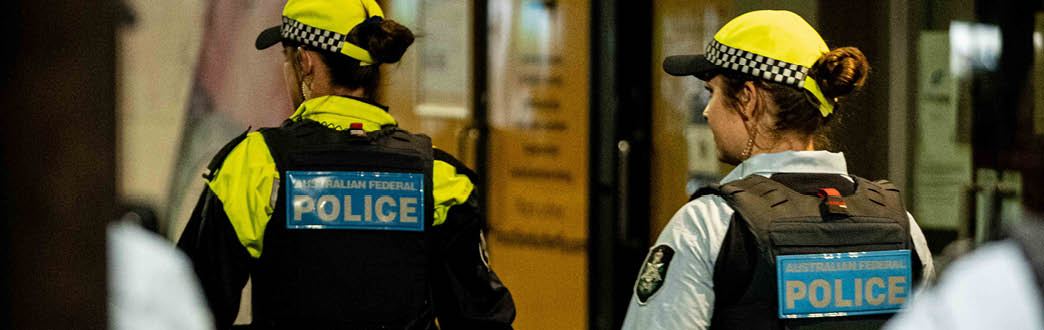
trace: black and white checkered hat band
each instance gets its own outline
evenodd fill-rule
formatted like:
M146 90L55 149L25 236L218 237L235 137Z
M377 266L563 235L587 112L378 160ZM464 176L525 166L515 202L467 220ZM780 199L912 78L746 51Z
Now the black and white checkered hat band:
M737 71L767 80L803 89L805 78L808 74L809 68L800 65L789 63L728 46L720 43L716 40L712 40L707 46L705 53L706 59L716 66Z
M331 31L313 27L284 16L282 20L281 34L283 38L293 40L318 48L335 53L340 53L343 43L346 39L345 35Z

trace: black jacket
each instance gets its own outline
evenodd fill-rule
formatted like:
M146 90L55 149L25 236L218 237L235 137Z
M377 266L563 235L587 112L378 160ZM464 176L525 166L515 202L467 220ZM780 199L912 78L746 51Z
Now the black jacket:
M430 293L430 308L416 319L405 322L410 328L425 329L435 328L434 318L443 329L509 329L515 315L514 304L510 294L487 264L481 234L484 225L477 203L477 197L473 191L467 202L450 207L442 224L426 228L426 271ZM177 245L192 259L219 330L230 327L238 312L241 292L249 276L264 269L240 241L220 198L207 186L204 190ZM433 150L434 160L450 164L460 173L467 175L473 182L477 182L473 172L448 154L439 150ZM223 149L211 164L211 179L221 170L224 157L245 138L245 133ZM300 323L288 325L294 327L309 327L303 318ZM349 301L355 297L340 297Z

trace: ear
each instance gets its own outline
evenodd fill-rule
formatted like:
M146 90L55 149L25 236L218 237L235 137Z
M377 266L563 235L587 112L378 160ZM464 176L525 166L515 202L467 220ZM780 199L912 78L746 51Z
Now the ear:
M298 63L300 64L301 74L302 77L312 74L314 70L315 64L316 56L319 56L313 51L309 50L299 47L296 53L298 57Z
M756 111L758 107L759 94L759 90L752 81L745 81L743 88L739 94L739 100L741 104L741 112L745 120L756 118Z

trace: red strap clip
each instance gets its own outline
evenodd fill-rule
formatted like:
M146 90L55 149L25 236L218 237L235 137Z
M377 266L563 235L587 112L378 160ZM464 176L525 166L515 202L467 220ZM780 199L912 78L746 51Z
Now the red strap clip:
M365 130L363 128L363 124L361 123L351 123L349 129L349 133L354 136L365 136L366 134Z
M823 203L826 205L827 212L837 214L847 214L847 206L838 190L834 188L820 188L817 194L820 198L825 198Z

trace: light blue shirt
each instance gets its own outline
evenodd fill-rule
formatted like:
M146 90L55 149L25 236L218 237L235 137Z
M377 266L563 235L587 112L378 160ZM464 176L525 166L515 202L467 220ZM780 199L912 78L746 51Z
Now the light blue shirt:
M1026 329L1044 329L1044 316L1041 311L1044 305L1031 268L1019 247L1013 241L1002 241L984 246L954 263L943 272L940 283L935 287L928 289L913 299L909 305L885 327L890 330L911 329L1007 329L1011 330Z
M713 282L714 267L734 210L718 195L705 195L684 205L670 220L653 246L664 244L669 246L676 252L670 262L661 287L642 304L633 293L622 329L709 329L715 298ZM741 179L753 174L767 176L777 173L807 173L838 174L850 179L843 154L824 151L788 151L776 153L755 155L742 163L721 180L722 184ZM911 237L923 266L922 283L934 276L934 267L923 233L909 214Z
M169 242L132 224L116 221L108 229L109 329L147 329L162 330L167 329L204 330L213 329L213 321L189 260Z

